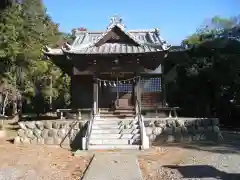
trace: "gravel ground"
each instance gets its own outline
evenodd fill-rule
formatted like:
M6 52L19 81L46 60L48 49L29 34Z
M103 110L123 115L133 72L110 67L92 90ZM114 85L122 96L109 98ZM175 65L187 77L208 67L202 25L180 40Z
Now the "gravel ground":
M240 154L225 154L215 153L204 151L193 150L180 148L168 147L170 148L165 148L164 152L157 154L148 155L140 156L139 160L143 175L145 180L171 180L186 179L193 180L197 179L204 180L213 180L217 179L228 180L240 180Z
M239 135L234 136L227 134L224 136L228 138L221 145L213 146L205 146L201 145L181 147L177 146L161 147L155 147L149 152L139 156L139 161L142 172L145 180L182 180L180 179L189 180L215 180L219 179L224 180L240 180L240 141L235 141L240 139Z
M55 180L72 180L79 179L82 177L85 170L88 165L91 158L90 156L78 157L73 157L70 151L62 149L58 147L34 146L19 146L5 142L3 139L0 143L0 180Z

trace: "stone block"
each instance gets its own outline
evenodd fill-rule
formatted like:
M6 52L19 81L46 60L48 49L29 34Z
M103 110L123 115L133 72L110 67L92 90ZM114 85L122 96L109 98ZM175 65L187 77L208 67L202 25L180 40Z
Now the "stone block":
M60 145L60 144L62 141L62 139L58 137L55 137L54 140L54 144L59 145Z
M21 143L26 144L30 144L30 140L26 137L21 137L20 139Z
M48 136L48 129L44 129L42 132L41 136L44 138L47 138Z
M181 128L182 134L188 134L188 130L186 126L182 126Z
M166 142L170 143L175 142L175 137L172 135L167 135L166 138Z
M57 134L58 130L56 129L49 129L48 132L48 137L52 137L53 138L57 136Z
M63 140L62 144L65 145L70 145L70 141L69 137L67 137L64 139Z
M192 142L193 140L193 136L191 135L189 135L186 140L189 142Z
M66 136L67 132L68 131L64 128L62 128L58 130L57 134L60 138L64 138Z
M215 132L219 133L220 132L220 128L216 125L215 124L212 128L213 132Z
M208 131L213 131L213 126L207 126L205 129Z
M20 144L21 142L21 138L18 136L17 135L14 139L14 144Z
M167 138L166 137L167 135L163 133L161 134L157 136L156 135L156 140L155 141L159 144L157 145L162 144L166 141Z
M214 126L218 126L219 124L219 119L217 118L213 118L211 121L213 122L211 124Z
M44 128L43 122L38 121L34 124L36 124L36 126L39 130L43 130Z
M187 127L184 126L182 127L181 128L182 140L184 141L188 141L189 139L189 133Z
M34 136L39 137L37 138L41 137L42 130L41 132L41 130L36 128L36 129L33 130L33 132Z
M47 129L51 129L52 127L52 122L51 121L47 121L47 119L44 123L44 128Z
M31 138L30 143L34 145L38 144L37 139L36 137L32 139Z
M212 124L211 119L208 119L206 118L202 120L203 122L203 126L206 126L204 127L211 125Z
M32 129L36 128L36 126L35 121L29 121L31 122L26 122L25 124L27 128Z
M42 145L44 144L44 138L40 137L41 138L37 138L37 144Z
M197 132L200 133L204 132L205 128L202 126L197 126L196 129Z
M154 125L155 124L151 121L144 121L145 128L146 127L153 127Z
M195 125L195 120L185 120L184 122L184 126L186 126L186 127Z
M48 138L44 138L44 143L48 145L53 145L54 143L54 139L51 137L46 137Z
M187 126L187 130L189 134L190 135L194 136L196 133L196 129L194 125L190 125L192 126Z
M176 127L174 133L173 132L174 137L177 142L181 142L183 139L182 128L180 127Z
M157 136L161 134L163 130L162 129L161 127L157 127L153 128L153 134Z
M195 121L195 125L199 127L204 126L203 121L202 119L196 119Z
M17 133L19 135L17 136L24 137L25 137L25 130L21 129L19 129Z
M152 133L153 131L153 128L151 127L146 127L145 129L146 131L146 133L149 137Z
M168 119L166 122L166 126L169 127L176 127L176 124L174 119Z
M167 120L157 120L159 121L154 121L156 122L155 125L157 127L161 127L162 128L166 127L167 122L165 121Z
M74 131L75 130L79 130L79 124L78 123L74 123L73 126Z
M19 122L18 124L19 124L20 129L26 130L27 128L23 122Z
M174 128L172 127L168 127L164 129L164 134L171 135L173 135L174 131Z
M59 129L60 128L60 124L56 122L53 122L52 124L52 128L55 129Z
M156 135L152 134L149 136L150 141L152 141L152 142L156 140Z
M200 134L196 134L192 136L192 140L195 141L199 141L200 139Z
M75 130L73 129L70 134L70 142L74 141L75 137L76 139L77 134L79 131L80 130Z
M67 129L69 128L69 124L66 122L64 122L60 124L60 128Z
M26 136L30 139L33 139L35 137L32 130L31 129L27 129L25 132Z

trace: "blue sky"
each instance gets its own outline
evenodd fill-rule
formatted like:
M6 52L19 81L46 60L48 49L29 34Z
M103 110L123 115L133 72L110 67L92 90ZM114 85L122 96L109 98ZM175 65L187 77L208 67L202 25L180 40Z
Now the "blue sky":
M71 29L80 27L84 27L90 30L105 30L109 22L111 16L116 15L122 17L124 23L128 29L146 29L159 28L162 37L170 43L175 45L180 43L182 39L191 34L206 20L216 15L228 17L240 14L240 0L146 0L121 0L117 1L109 0L43 0L48 12L54 21L60 24L60 30L66 32L71 32Z

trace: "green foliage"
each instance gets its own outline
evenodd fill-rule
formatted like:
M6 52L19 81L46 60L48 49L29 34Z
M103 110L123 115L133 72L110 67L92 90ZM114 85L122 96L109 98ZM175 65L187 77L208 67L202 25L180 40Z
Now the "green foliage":
M42 60L42 49L46 44L54 46L61 40L70 39L69 36L59 32L58 25L54 23L46 12L41 0L24 0L19 3L14 3L10 6L8 6L0 13L0 66L1 64L0 78L12 86L16 90L22 94L23 98L29 105L34 106L38 105L40 106L49 102L49 97L53 95L53 100L57 100L61 96L65 96L59 93L65 89L64 93L69 95L69 87L64 87L63 88L64 78L60 70L51 62ZM52 83L48 81L52 78ZM43 111L43 106L41 107ZM65 85L69 86L69 84Z
M210 20L211 21L206 23L192 35L183 41L183 44L194 45L200 45L202 46L195 46L194 51L189 53L185 62L178 64L178 76L176 83L168 84L168 89L171 93L168 98L171 104L179 105L185 110L185 114L192 116L207 116L216 115L228 119L232 111L237 108L237 104L239 104L240 90L240 84L239 73L240 67L239 54L225 54L221 53L221 49L217 49L213 50L207 46L202 45L206 41L210 39L215 40L211 37L216 37L220 35L228 35L232 28L239 25L236 20L236 18L228 19L219 17L215 17ZM232 48L235 46L239 47L240 41L230 46L228 42L224 48ZM220 41L217 41L212 45L217 47ZM209 53L210 50L214 53Z

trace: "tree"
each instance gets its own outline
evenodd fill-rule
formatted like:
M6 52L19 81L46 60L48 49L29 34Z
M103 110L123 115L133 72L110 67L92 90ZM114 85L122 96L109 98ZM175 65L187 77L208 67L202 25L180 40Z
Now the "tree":
M61 96L60 92L63 87L59 85L59 82L64 82L64 78L60 69L58 68L51 62L42 60L42 52L41 50L47 43L56 47L58 42L69 37L64 34L59 32L58 25L53 22L47 13L41 0L23 0L19 2L12 3L11 6L7 6L0 14L0 62L1 64L0 79L7 83L9 86L14 87L17 92L20 92L26 105L30 107L37 107L39 104L38 112L43 112L44 107L51 96L55 102ZM53 78L52 85L52 89L50 86L49 79Z
M240 68L239 53L240 42L236 40L239 36L239 18L228 18L215 17L208 21L192 35L185 39L182 44L192 47L188 54L188 59L182 63L178 63L178 77L175 85L171 84L174 89L172 93L176 95L171 98L172 103L177 103L185 109L185 114L193 116L195 115L200 116L212 116L217 114L218 116L229 120L229 115L236 107L237 102L239 98L240 86L239 72ZM229 40L234 38L235 40Z

